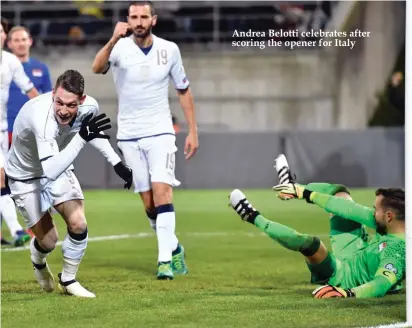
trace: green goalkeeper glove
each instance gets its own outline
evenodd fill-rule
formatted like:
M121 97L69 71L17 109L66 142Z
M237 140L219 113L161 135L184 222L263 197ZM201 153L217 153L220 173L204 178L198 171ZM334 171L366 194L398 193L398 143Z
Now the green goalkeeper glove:
M283 184L277 185L272 188L275 192L278 192L278 197L283 200L287 200L295 198L302 199L303 199L304 186L298 184L286 183L288 184Z
M271 189L278 192L278 197L283 200L287 200L295 198L300 199L304 199L309 203L314 203L310 200L310 196L312 192L312 191L305 189L305 186L303 185L289 183L287 184L282 184L275 186Z
M342 298L355 297L355 294L353 290L349 289L342 289L342 288L329 285L324 285L314 290L312 293L313 297L318 299L321 298Z

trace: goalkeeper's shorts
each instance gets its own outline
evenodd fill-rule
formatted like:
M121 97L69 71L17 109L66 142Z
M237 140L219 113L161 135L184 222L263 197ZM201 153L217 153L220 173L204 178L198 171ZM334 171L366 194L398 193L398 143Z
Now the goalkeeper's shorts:
M330 220L330 239L332 251L324 261L317 265L308 264L308 267L311 273L311 282L316 284L333 283L333 285L340 286L344 279L344 268L347 265L346 260L352 258L354 253L358 250L364 248L367 243L368 236L365 230L365 227L356 222L342 218L334 215Z

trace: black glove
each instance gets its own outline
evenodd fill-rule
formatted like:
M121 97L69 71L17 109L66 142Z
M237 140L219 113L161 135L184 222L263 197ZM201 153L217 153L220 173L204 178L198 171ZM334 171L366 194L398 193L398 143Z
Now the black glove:
M114 169L117 175L125 181L124 188L130 189L131 185L132 185L133 179L132 171L129 167L125 165L121 162L120 162L114 166Z
M87 142L88 142L96 138L110 139L110 136L99 133L101 132L110 129L111 127L109 118L106 118L106 114L103 113L93 118L92 119L93 114L86 116L83 120L80 128L79 135Z

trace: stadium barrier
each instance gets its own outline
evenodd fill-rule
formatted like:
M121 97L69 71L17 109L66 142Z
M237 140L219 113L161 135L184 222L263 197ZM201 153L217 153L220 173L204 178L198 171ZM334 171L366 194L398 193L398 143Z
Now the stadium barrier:
M322 181L340 183L353 187L403 187L405 178L405 143L404 128L375 128L367 130L289 132L279 133L200 133L199 138L200 147L195 157L188 161L184 159L183 151L186 133L177 134L176 144L179 150L176 156L176 178L183 184L178 188L191 189L269 188L278 181L273 168L274 157L280 153L285 153L300 182ZM88 144L75 162L75 171L84 189L99 189L122 188L123 183L98 151ZM112 134L111 142L117 151L115 136Z

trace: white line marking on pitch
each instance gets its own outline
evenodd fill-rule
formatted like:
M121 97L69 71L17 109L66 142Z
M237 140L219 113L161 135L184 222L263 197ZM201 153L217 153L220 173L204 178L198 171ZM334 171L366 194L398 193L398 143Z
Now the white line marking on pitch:
M191 232L181 234L177 233L177 235L180 235L194 237L220 237L237 236L252 237L261 236L265 236L264 233L230 232ZM88 238L88 242L94 242L105 241L126 239L143 238L153 237L156 235L153 233L142 232L144 233L113 235L92 237ZM3 252L16 252L20 251L29 250L30 246L28 244L27 246L12 248L4 248L0 250ZM55 246L61 246L63 242L59 240Z
M407 324L409 323L394 323L396 324L382 325L370 327L363 327L366 328L404 328L411 327L411 326Z

